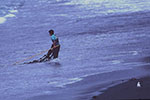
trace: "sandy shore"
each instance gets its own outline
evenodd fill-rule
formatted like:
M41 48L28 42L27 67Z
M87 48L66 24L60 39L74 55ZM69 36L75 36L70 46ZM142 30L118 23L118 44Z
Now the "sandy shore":
M44 87L41 87L45 93L37 94L39 95L32 96L26 99L23 98L22 100L92 100L115 100L122 99L126 100L126 99L130 100L142 98L142 99L145 98L145 99L150 98L150 95L147 93L150 93L150 81L149 69L146 69L146 72L145 69L146 67L142 66L142 68L123 70L104 73L93 75L83 78L84 79L80 81L75 83L66 85L64 88L52 88L53 91L49 93L50 92L46 93L46 92L51 90L51 88L48 87L47 86L45 90ZM138 80L141 84L141 87L139 88L138 89L137 84ZM144 76L149 76L149 77L145 77L140 79L139 77L143 77ZM104 93L100 95L99 96L100 93ZM19 100L21 99L16 99Z
M148 77L138 78L140 79L133 78L124 83L117 85L113 87L108 88L107 90L103 91L103 93L97 96L93 96L92 100L121 100L119 99L124 100L143 100L147 99L145 100L150 100L150 76L146 76ZM137 83L139 82L141 87L137 87L140 85L137 86Z

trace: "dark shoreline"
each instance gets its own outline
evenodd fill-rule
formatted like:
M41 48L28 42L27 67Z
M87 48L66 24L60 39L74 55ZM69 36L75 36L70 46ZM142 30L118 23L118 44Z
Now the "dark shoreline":
M138 78L133 78L128 80L127 82L123 83L120 84L109 88L107 90L103 91L103 93L97 96L93 96L92 99L93 100L150 100L150 76L144 76L146 77ZM140 82L141 87L137 87L137 83Z
M116 91L117 92L119 92L118 89L121 89L125 86L128 86L129 83L129 87L137 88L136 85L138 80L140 80L141 83L144 87L149 85L145 85L147 81L147 77L145 78L144 76L149 76L148 78L148 82L150 82L149 68L148 70L142 69L145 68L144 66L141 68L128 69L124 70L116 71L100 74L93 75L83 78L84 79L80 81L75 83L66 85L65 88L54 88L52 89L57 90L52 93L48 94L43 94L32 96L26 99L22 99L25 100L92 100L117 100L115 99L104 98L107 96L108 92L106 91L110 91L110 90L112 87L115 92L114 92L111 91L109 95L114 95ZM47 89L44 91L48 91L49 90L48 86ZM106 95L102 98L101 97L102 95ZM139 77L144 77L144 78L139 79L141 78ZM117 87L121 85L121 88L119 87ZM102 94L100 96L100 93L104 93ZM125 98L122 100L126 100L126 98ZM149 90L150 92L150 88L148 88ZM131 90L133 90L132 88ZM122 91L124 90L120 90ZM112 94L113 92L114 94ZM130 100L132 100L131 98Z

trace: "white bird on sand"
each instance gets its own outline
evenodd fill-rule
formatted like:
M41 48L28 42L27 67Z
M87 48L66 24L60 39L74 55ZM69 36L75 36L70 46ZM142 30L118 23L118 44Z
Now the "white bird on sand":
M139 81L137 84L137 87L141 87L141 85Z

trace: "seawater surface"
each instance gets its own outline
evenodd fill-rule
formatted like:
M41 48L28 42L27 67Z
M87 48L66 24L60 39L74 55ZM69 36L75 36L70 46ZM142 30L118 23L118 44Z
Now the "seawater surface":
M63 88L67 89L67 85L82 81L86 77L97 74L109 73L122 70L135 69L141 66L149 66L149 61L145 60L150 58L150 49L149 45L150 41L150 1L148 0L78 0L0 0L0 53L0 100L17 100L24 99L26 100L35 96L57 94ZM51 44L50 38L48 34L49 29L53 29L60 40L61 48L59 56L59 59L49 62L30 64L22 64L12 65L16 62L24 59L41 52L50 48ZM39 58L45 54L43 54L26 61L31 61ZM53 100L60 100L60 98L54 98ZM35 100L39 100L36 97ZM105 76L103 76L104 80Z

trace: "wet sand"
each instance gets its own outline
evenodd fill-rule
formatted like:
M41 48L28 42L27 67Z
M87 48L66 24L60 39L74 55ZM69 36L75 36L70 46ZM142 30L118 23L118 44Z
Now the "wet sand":
M92 100L143 100L147 99L145 100L150 100L150 76L145 76L147 77L139 78L140 79L135 78L129 79L127 82L117 85L113 87L108 88L107 90L103 91L103 93L97 96L93 96ZM140 82L140 86L142 87L138 87L137 84L137 83Z
M101 74L93 75L83 78L84 79L80 81L72 84L69 84L65 86L67 88L53 88L53 92L51 93L47 93L45 92L50 90L50 88L46 87L48 89L44 89L45 93L46 94L39 94L23 100L116 100L121 99L125 100L142 99L146 99L150 98L150 94L149 96L150 91L150 87L149 85L150 83L149 66L141 66L140 68L130 69L111 72ZM141 86L142 87L138 88L137 85L138 80L141 84ZM142 77L144 78L139 78Z

